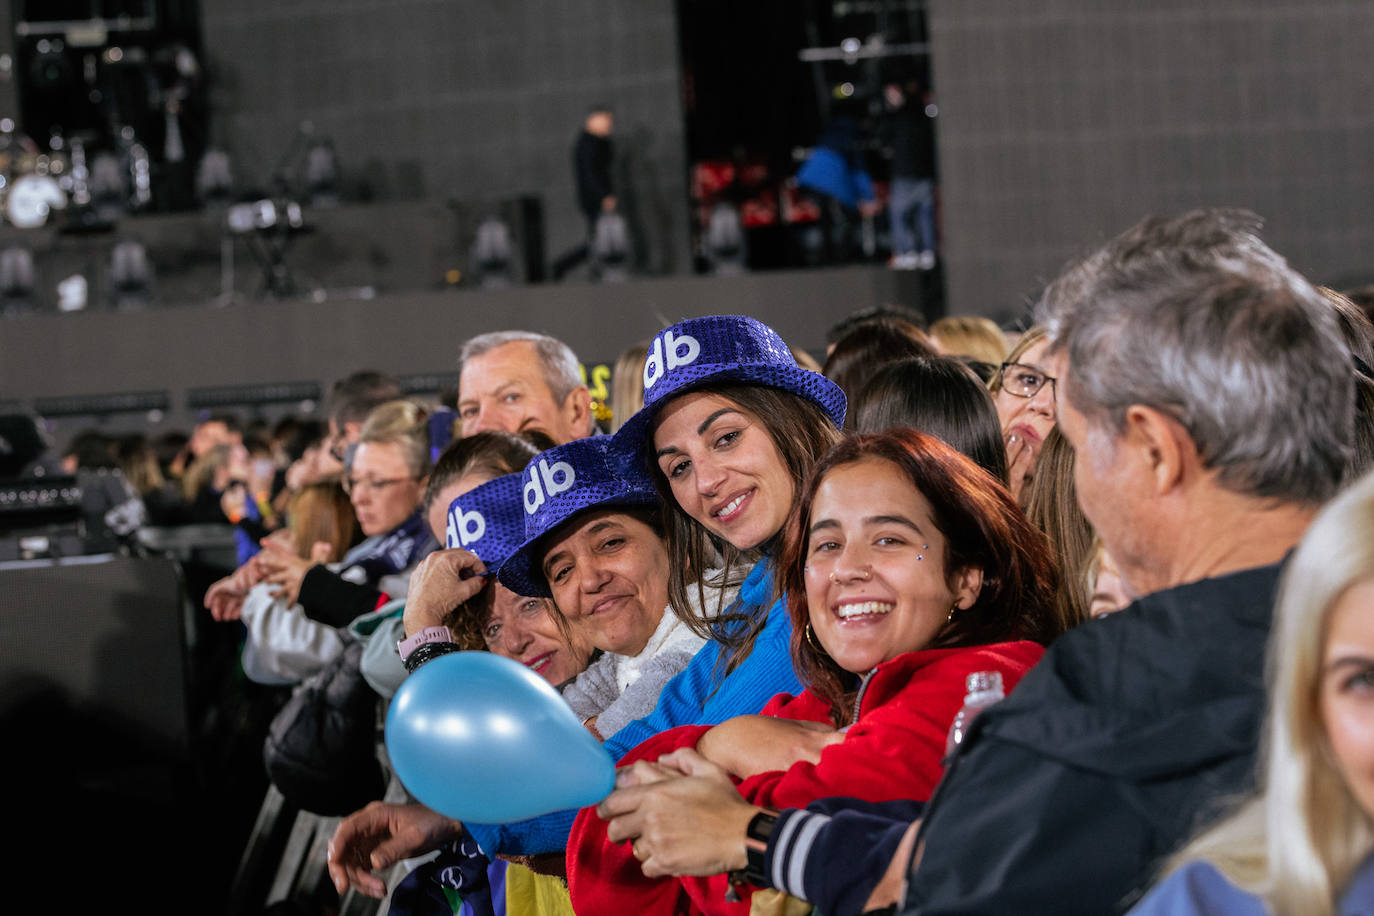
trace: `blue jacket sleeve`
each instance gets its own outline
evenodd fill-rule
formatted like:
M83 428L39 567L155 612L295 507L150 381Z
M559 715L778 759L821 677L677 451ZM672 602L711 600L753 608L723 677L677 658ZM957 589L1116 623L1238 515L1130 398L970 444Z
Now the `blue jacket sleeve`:
M605 741L604 747L618 761L627 751L649 737L667 729L688 724L717 724L733 716L757 713L778 693L799 693L803 690L792 666L789 651L791 623L781 599L769 609L767 622L755 641L752 651L723 681L718 678L719 643L709 642L699 651L685 669L667 683L652 714L630 723ZM529 855L564 850L576 811L564 811L517 823L502 825L465 825L487 854Z
M521 822L497 825L465 824L467 829L486 855L493 857L498 854L519 855L533 855L566 849L572 825L579 809L568 809L554 812Z

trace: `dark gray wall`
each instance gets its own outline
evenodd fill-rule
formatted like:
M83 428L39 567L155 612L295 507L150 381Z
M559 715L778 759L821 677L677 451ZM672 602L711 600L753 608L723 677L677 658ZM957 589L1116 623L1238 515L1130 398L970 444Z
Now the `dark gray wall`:
M349 177L369 181L380 197L480 199L528 194L543 195L551 255L577 242L586 230L574 203L570 148L589 104L608 103L618 111L617 144L633 195L627 202L650 247L643 254L645 268L658 273L686 269L687 211L675 13L670 0L331 0L202 0L204 42L213 84L211 100L215 134L233 152L239 173L264 183L287 151L302 120L312 121L316 134L332 138Z
M891 302L916 302L918 277L877 267L855 267L823 271L774 272L715 278L688 276L602 285L580 283L398 295L376 299L248 303L222 308L162 308L133 313L38 314L0 319L0 390L6 400L170 389L172 406L163 425L183 425L191 416L183 410L186 388L255 383L318 381L324 386L355 369L372 368L397 374L453 373L461 343L472 334L510 328L536 329L564 339L588 365L613 362L622 349L681 318L716 313L747 313L774 327L790 344L823 355L828 326L853 311ZM110 417L110 429L142 428L141 415ZM91 421L78 417L59 424L59 443Z
M1374 169L1374 69L1368 65L1374 42L1374 4L1344 0L1166 0L1130 4L1105 0L1042 0L1030 4L995 0L930 0L933 76L940 105L938 136L950 312L1010 315L1071 257L1152 212L1170 213L1198 205L1237 205L1254 210L1267 220L1266 239L1312 279L1337 286L1374 277Z

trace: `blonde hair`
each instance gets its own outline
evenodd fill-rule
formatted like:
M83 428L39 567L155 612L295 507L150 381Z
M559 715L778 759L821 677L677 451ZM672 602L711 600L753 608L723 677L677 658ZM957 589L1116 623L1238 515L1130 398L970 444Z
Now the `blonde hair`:
M618 357L613 368L611 398L612 432L617 431L629 417L643 407L643 372L649 346L648 342L639 342L625 349Z
M1006 358L1009 348L1007 338L995 322L983 316L946 316L935 321L928 330L930 336L937 339L941 353L956 356L967 356L998 367Z
M1331 610L1351 586L1374 576L1374 475L1367 475L1323 509L1288 562L1280 588L1268 659L1270 699L1262 750L1263 762L1259 792L1228 819L1196 838L1170 861L1170 869L1199 858L1211 864L1239 888L1264 899L1273 912L1331 916L1337 898L1362 860L1374 850L1374 818L1360 806L1334 764L1319 704L1325 642Z
M166 486L167 481L157 460L156 453L146 439L127 440L120 445L118 452L118 463L130 485L143 497Z
M819 374L823 372L822 364L806 350L799 347L788 347L794 359L800 367Z
M1087 620L1092 593L1090 578L1085 572L1094 562L1094 532L1079 506L1074 481L1075 449L1055 426L1044 440L1043 449L1037 460L1036 475L1027 483L1025 513L1028 519L1047 536L1061 572L1061 579L1054 603L1059 624L1065 631Z
M1018 342L1000 362L1015 363L1035 344L1047 339L1047 330L1042 326L1034 326L1023 333ZM989 391L994 394L1001 389L1001 371L994 373L988 384Z
M427 477L431 466L428 420L428 411L422 406L409 400L394 400L379 405L369 413L360 430L358 443L396 444L400 449L407 466L417 478Z
M214 476L217 471L228 466L230 458L231 448L228 444L215 445L199 457L193 460L181 478L182 496L188 502L194 502L201 489L212 482Z

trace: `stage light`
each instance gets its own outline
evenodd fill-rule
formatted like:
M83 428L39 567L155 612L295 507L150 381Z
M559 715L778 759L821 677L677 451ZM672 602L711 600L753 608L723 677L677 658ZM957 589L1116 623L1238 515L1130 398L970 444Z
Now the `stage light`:
M603 282L619 282L628 278L628 265L630 254L627 224L625 218L615 211L600 214L596 221L590 246L590 254L594 273Z
M226 224L230 231L236 234L245 234L277 228L298 229L304 225L302 208L299 203L292 201L275 201L268 199L262 199L257 201L230 206L226 212Z
M738 209L724 202L715 205L707 225L703 241L704 253L712 273L720 275L741 273L745 269L746 261L745 238Z
M89 183L90 202L99 217L106 222L112 222L127 209L127 190L119 160L114 154L107 152L100 152L91 159Z
M227 206L232 199L233 182L231 164L228 154L223 150L211 148L205 152L198 166L195 185L197 198L203 206L212 207Z
M144 245L136 241L126 240L115 245L111 251L110 264L110 292L112 304L119 309L136 309L145 307L150 303L152 296L153 271Z
M33 254L27 247L13 246L0 250L0 301L5 312L27 311L34 309L35 276Z
M306 149L304 167L304 183L306 196L311 204L319 206L331 206L339 204L341 188L341 174L337 155L331 142L327 139L320 139L311 142Z
M492 216L477 226L476 237L470 253L470 261L478 270L481 286L489 288L504 286L510 282L514 259L514 253L509 227L502 221Z

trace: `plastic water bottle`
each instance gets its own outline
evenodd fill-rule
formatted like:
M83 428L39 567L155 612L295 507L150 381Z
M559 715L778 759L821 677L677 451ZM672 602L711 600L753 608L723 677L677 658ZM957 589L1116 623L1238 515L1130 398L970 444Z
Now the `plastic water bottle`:
M973 720L979 712L1005 698L1001 673L997 671L980 671L968 675L966 679L966 694L963 706L956 715L949 731L944 761L946 765L966 735Z

